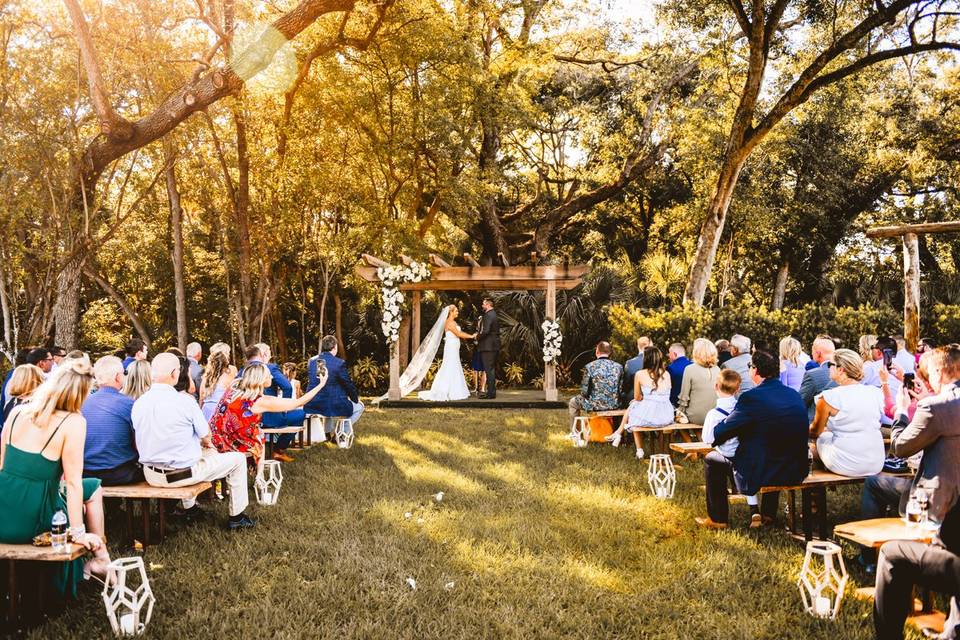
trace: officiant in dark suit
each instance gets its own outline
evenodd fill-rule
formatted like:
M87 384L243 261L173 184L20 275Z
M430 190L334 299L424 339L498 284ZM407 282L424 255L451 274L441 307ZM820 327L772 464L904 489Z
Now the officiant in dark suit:
M478 346L486 376L487 393L478 397L488 399L496 398L496 369L498 354L501 346L500 335L500 329L497 314L493 307L493 301L488 298L484 298L482 307L484 312L481 321L481 327L478 338Z

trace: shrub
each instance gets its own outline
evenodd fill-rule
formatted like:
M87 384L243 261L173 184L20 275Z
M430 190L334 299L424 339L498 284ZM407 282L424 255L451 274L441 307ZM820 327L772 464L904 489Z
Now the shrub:
M504 378L508 385L519 386L523 384L525 371L523 366L518 363L509 363L504 368Z
M362 391L369 392L376 391L383 379L383 367L377 363L374 359L368 356L358 359L351 369L351 376L354 382Z
M729 337L735 333L746 335L755 343L776 350L780 339L787 335L797 336L807 350L817 334L827 332L844 346L856 349L859 336L866 333L879 334L902 333L901 314L891 308L851 307L835 307L828 305L807 305L802 307L775 311L750 306L728 307L718 310L674 308L669 310L651 310L631 306L615 305L610 308L611 342L615 349L615 357L633 356L636 338L648 334L660 348L665 350L671 342L681 342L689 348L695 338L704 337L714 340ZM943 324L955 323L953 335L960 335L960 309L956 309L951 315L942 310Z

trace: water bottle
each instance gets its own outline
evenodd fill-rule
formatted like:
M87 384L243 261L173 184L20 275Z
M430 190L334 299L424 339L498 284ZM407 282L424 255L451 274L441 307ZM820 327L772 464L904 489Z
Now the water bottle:
M910 496L906 506L906 521L908 525L919 525L921 520L921 511L920 502L917 498L916 492Z
M63 553L68 551L67 528L67 517L63 510L58 510L53 516L51 524L51 540L53 551L59 553Z

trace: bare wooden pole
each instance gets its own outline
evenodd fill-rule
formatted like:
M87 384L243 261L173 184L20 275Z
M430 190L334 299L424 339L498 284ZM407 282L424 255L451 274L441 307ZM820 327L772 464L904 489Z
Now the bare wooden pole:
M903 237L904 291L904 333L907 349L912 352L916 350L920 335L920 273L918 237L916 233L905 233Z
M545 399L548 401L556 401L558 398L558 393L556 379L556 366L554 362L545 364L544 373L544 385ZM548 280L545 298L545 318L549 320L556 320L556 282L552 280Z
M399 342L392 342L390 345L390 360L389 364L390 376L390 385L388 393L388 399L396 401L401 399L400 384Z
M890 238L904 235L909 233L916 234L953 232L960 232L960 221L948 221L945 222L910 224L876 227L867 230L866 235L870 238Z

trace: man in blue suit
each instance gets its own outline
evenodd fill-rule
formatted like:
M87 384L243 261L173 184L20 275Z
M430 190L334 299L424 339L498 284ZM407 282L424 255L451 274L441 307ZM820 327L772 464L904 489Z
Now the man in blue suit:
M638 355L626 361L623 368L624 369L620 394L620 402L622 407L627 407L634 396L634 378L637 372L643 368L643 356L645 348L652 345L650 338L646 336L641 336L637 341Z
M796 485L803 481L809 471L808 422L806 409L798 393L779 381L779 359L765 350L756 350L749 370L756 386L742 393L730 415L716 426L714 432L714 446L736 437L739 442L733 461L740 492L747 495L757 494L762 487ZM695 519L702 527L724 530L728 525L727 482L730 475L729 463L712 459L706 466L708 517ZM777 510L779 493L765 493L758 512L751 513L751 528L773 523Z
M353 426L364 412L364 405L360 402L355 384L351 379L345 361L337 357L338 351L338 343L335 337L329 335L322 338L320 355L310 359L308 366L308 393L319 383L317 371L320 360L325 364L328 374L326 385L305 407L306 413L322 415L328 418L341 417L350 417ZM332 420L326 420L325 431L329 434L332 429Z
M247 348L245 354L248 364L261 363L268 367L272 375L272 384L264 391L264 395L291 398L293 393L292 386L277 364L270 362L272 355L270 347L262 342ZM302 408L285 412L269 412L263 414L262 422L263 428L281 428L291 426L303 426L306 414ZM289 462L293 460L287 450L294 439L294 434L284 434L278 436L274 448L273 459L283 462ZM238 377L242 375L242 369L238 373Z

